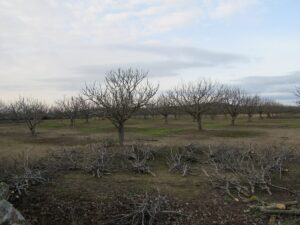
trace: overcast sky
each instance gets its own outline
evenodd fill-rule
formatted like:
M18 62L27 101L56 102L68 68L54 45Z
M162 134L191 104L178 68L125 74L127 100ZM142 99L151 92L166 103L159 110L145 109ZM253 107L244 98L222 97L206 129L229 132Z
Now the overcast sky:
M285 103L291 104L296 101L293 93L295 86L300 85L300 1L296 0L98 0L0 0L0 99L11 100L21 95L36 97L52 102L64 95L77 94L86 82L102 80L106 71L120 67L136 67L149 71L150 81L159 82L163 91L183 81L192 81L202 78L207 78L230 84L238 84L249 92L271 97Z

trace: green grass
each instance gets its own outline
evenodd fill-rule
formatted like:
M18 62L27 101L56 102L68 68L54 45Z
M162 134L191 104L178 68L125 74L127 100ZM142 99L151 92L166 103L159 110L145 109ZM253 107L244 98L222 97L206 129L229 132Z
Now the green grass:
M91 134L104 133L108 133L115 132L116 130L116 128L110 123L98 123L98 121L95 122L86 124L81 124L79 127L78 125L74 128L78 131L84 134Z
M300 120L295 118L273 119L268 119L260 120L254 117L253 122L249 123L246 117L241 116L236 119L236 126L233 128L230 123L230 119L225 119L222 117L218 117L212 120L208 117L203 117L203 128L210 131L206 134L217 137L230 137L232 138L262 136L264 132L252 130L256 128L300 128ZM170 118L169 124L165 124L162 118L156 118L155 120L149 119L145 120L141 118L133 118L127 121L125 125L125 132L138 135L138 136L142 135L150 137L161 137L182 134L187 134L197 131L197 124L188 116L184 116L177 120ZM85 123L85 120L77 119L74 128L71 128L69 120L47 120L40 124L40 128L47 129L68 129L71 131L76 131L84 135L97 134L109 134L116 133L116 129L109 120L101 120L91 119L89 123ZM254 128L251 130L247 130L247 128Z
M46 120L42 122L39 126L40 128L51 129L70 128L68 127L70 127L69 123L70 124L68 120Z
M291 118L269 119L260 120L257 118L253 118L253 122L249 123L245 116L240 116L236 121L236 127L230 126L230 118L226 119L222 116L218 116L213 120L206 115L203 119L203 132L198 132L197 125L190 116L182 116L177 120L171 117L166 125L161 117L157 117L153 120L134 117L125 123L125 140L130 141L148 139L152 137L157 141L161 141L163 137L168 137L167 141L171 141L174 136L174 142L206 140L217 137L218 138L238 139L256 137L265 137L272 138L272 132L276 131L274 136L278 136L277 129L291 129L293 133L297 135L297 129L300 128L300 118ZM70 128L70 121L66 119L64 120L46 120L39 124L37 128L38 136L34 138L31 137L28 129L24 123L0 123L0 143L2 143L2 148L9 152L15 146L20 146L24 145L23 149L31 145L37 146L40 148L45 145L51 146L79 144L83 144L90 140L96 141L103 138L112 137L117 138L117 130L109 120L103 120L91 119L88 124L82 119L77 120L74 128Z
M267 128L300 128L300 120L295 118L279 118L277 119L266 119L260 120L256 119L251 122L250 123L245 120L239 119L237 125L240 126L254 127Z
M283 225L300 225L298 223L291 221L286 221L281 223Z
M290 128L300 128L300 121L293 121L295 122L291 121L289 121L291 122L287 124L287 127Z
M106 120L96 120L92 119L89 123L85 123L85 121L81 120L76 120L75 128L71 128L68 120L46 120L41 124L40 128L47 129L69 129L84 134L84 135L95 134L115 133L117 130L110 121ZM152 121L153 120L133 119L126 122L125 127L125 132L133 133L135 134L149 136L160 137L178 134L187 128L178 128L176 124L169 125L165 125L162 121L158 120Z

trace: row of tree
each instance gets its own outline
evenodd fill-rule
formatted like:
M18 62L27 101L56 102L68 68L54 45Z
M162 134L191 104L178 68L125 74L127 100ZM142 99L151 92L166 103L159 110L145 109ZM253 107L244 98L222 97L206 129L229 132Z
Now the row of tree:
M147 73L140 70L127 69L127 70L118 69L118 70L108 72L103 83L95 83L85 86L78 97L64 98L51 107L35 99L21 97L15 102L8 105L0 103L0 113L3 118L24 121L27 125L32 135L36 135L36 127L43 119L48 118L62 119L66 118L70 119L70 125L73 127L77 118L82 117L88 122L90 117L95 116L106 118L117 128L119 137L120 144L123 145L124 139L124 128L126 121L136 114L142 114L146 116L162 115L167 123L169 115L187 114L191 115L197 124L200 131L203 129L202 123L204 116L208 114L212 116L219 114L230 115L233 127L237 118L241 114L247 114L249 123L256 112L262 120L263 112L270 118L276 113L283 111L286 107L272 100L263 99L257 95L253 96L248 94L238 87L229 87L204 79L194 83L189 83L183 84L163 93L156 97L159 87L150 83L147 79ZM300 97L300 88L296 89L296 96Z
M285 106L273 100L260 98L258 95L249 95L241 89L236 87L227 87L205 80L201 80L195 83L184 84L169 91L165 94L161 94L156 101L156 107L150 106L145 106L148 111L154 110L164 116L166 124L168 121L168 115L183 112L192 116L198 125L198 129L202 131L202 119L204 115L211 115L212 117L219 114L229 115L231 118L231 122L234 127L236 119L240 114L248 114L248 121L251 122L254 114L258 113L261 120L264 112L268 118L272 118L276 112L281 112L287 108Z

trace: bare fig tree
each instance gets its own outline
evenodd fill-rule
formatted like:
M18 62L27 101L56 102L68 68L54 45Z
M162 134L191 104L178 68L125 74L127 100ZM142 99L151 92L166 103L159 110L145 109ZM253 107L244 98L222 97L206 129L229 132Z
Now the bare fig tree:
M258 111L258 107L260 99L258 95L254 95L256 96L247 96L245 99L245 112L248 116L248 122L252 122L252 120L253 114L254 114Z
M262 120L264 119L263 114L265 110L265 99L259 99L258 106L259 119Z
M73 127L75 126L75 121L78 116L80 108L80 103L79 98L75 97L68 98L64 97L63 99L56 102L58 110L59 109L69 120L70 118L70 126Z
M220 102L222 95L221 91L222 87L221 87L216 83L203 79L195 83L184 84L178 87L173 90L171 95L175 105L177 105L179 109L191 115L195 121L197 121L199 131L203 130L202 123L202 119L203 115L209 111L211 107Z
M168 116L172 113L173 107L172 109L172 104L170 96L167 95L169 94L162 94L158 97L157 102L157 112L163 116L164 118L165 124L168 124Z
M155 117L155 116L157 113L157 108L156 101L153 99L151 99L147 104L145 107L145 109L151 117L152 119L153 121Z
M235 125L235 121L239 114L242 113L245 102L246 95L244 91L239 88L235 87L228 87L224 89L224 97L223 95L224 107L225 111L231 116L231 125L233 126Z
M17 120L25 122L33 137L34 136L36 135L36 128L38 124L42 121L47 112L47 106L43 103L36 99L30 98L26 98L20 97L16 102L12 103L10 107L13 114L16 118Z
M277 110L281 107L281 104L280 104L274 100L272 99L265 99L264 104L264 110L266 111L264 111L268 119L271 119L275 117L277 112L281 110Z
M126 121L131 118L133 114L139 110L142 107L146 106L149 101L156 93L158 89L158 86L154 86L146 80L147 73L137 69L135 70L130 68L125 70L118 68L120 69L109 71L106 75L105 80L103 85L95 83L91 85L86 85L83 91L84 95L98 106L104 109L106 116L118 130L119 140L120 145L123 145L124 139L124 126Z
M94 103L84 98L82 97L84 96L79 96L78 100L79 102L79 110L80 114L84 117L85 121L85 123L89 123L90 116L91 117L92 117L95 110Z

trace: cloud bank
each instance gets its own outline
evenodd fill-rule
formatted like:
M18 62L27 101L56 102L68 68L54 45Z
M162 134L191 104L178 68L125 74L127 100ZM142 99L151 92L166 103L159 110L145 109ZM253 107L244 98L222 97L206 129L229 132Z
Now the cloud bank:
M252 76L233 81L232 83L240 86L246 90L250 93L255 94L260 94L266 97L273 99L278 100L286 104L292 104L294 105L297 99L295 95L295 88L300 85L300 71L296 71L287 75L275 76Z

